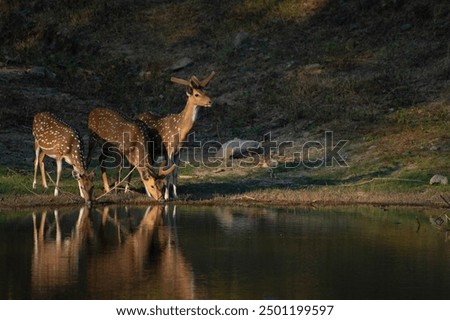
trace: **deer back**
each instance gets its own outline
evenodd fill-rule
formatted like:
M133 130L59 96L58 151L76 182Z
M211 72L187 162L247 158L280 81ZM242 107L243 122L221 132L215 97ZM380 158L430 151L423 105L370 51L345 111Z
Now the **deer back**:
M148 140L147 136L146 129L144 124L133 120L118 112L107 108L95 108L89 115L88 125L89 129L97 138L118 148L121 153L125 155L133 166L142 167L150 159L145 160L149 155L146 141Z
M59 159L63 158L76 169L80 173L85 172L84 147L83 141L79 132L53 114L48 112L43 112L35 115L33 123L33 135L38 145L43 151L47 155L53 158Z

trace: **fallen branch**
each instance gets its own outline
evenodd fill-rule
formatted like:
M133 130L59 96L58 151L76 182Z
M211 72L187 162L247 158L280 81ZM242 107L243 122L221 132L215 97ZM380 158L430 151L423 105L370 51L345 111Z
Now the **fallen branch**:
M443 195L440 195L440 196L445 203L450 207L450 201L446 199Z
M415 179L411 179L393 178L382 178L378 177L376 178L372 178L371 180L365 181L359 183L349 184L345 184L339 185L345 187L358 186L370 183L378 180L387 181L403 181L420 183L424 183L424 181Z
M20 183L22 187L24 187L26 190L35 195L38 196L39 194L31 190L25 185L22 183Z
M137 167L136 166L131 170L129 171L127 175L112 188L108 191L104 193L95 199L95 200L99 200L100 199L112 191L119 187L131 174Z

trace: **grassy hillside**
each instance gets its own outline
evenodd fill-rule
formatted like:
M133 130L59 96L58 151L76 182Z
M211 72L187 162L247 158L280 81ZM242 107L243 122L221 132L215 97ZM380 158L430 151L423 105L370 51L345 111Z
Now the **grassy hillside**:
M335 141L349 140L342 152L348 166L321 167L313 170L301 166L287 170L283 163L290 160L279 156L279 166L271 170L231 168L221 172L205 168L187 168L182 170L186 178L187 192L195 193L195 186L207 182L246 179L257 189L286 188L294 189L314 185L358 184L363 191L427 191L448 192L448 187L430 188L426 183L434 173L450 176L450 4L447 0L346 0L338 1L316 0L231 0L222 1L96 0L86 1L11 0L0 2L0 164L7 176L20 169L26 177L33 162L32 117L37 111L55 111L86 134L86 116L94 106L107 105L132 115L149 109L162 114L181 111L185 101L184 89L169 82L171 76L188 77L193 74L205 76L214 69L218 75L210 84L208 92L215 102L213 108L202 111L195 127L198 139L224 142L235 137L260 140L268 131L277 142L292 141L299 148L307 141L323 141L325 131L333 131ZM174 63L187 57L193 62L178 70L173 70Z

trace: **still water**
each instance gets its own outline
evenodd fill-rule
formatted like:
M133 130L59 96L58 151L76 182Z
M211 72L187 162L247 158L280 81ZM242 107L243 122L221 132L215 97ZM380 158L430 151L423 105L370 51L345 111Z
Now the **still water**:
M0 299L450 299L450 242L446 224L440 229L430 223L430 215L439 216L443 211L428 212L408 209L346 208L312 210L288 208L198 207L169 205L148 207L118 207L67 209L27 212L0 212Z

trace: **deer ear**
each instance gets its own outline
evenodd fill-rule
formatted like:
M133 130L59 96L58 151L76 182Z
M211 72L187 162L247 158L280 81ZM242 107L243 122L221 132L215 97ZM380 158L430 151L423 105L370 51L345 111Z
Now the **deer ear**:
M76 180L80 180L81 178L81 177L80 173L75 170L72 170L72 175Z
M199 89L201 88L201 84L197 77L196 76L192 76L190 80L190 87L194 88L195 89Z
M191 96L193 93L193 88L190 86L189 85L186 89L186 92L187 96Z

